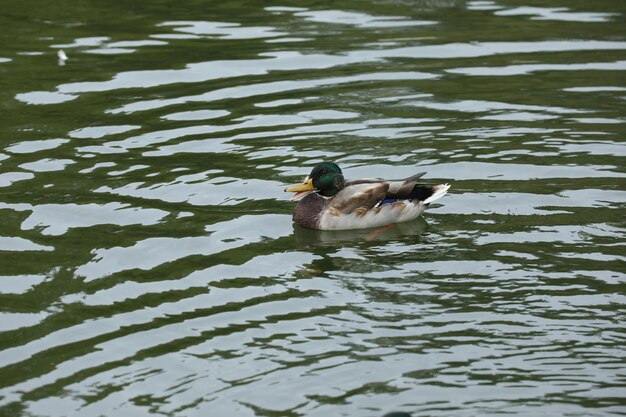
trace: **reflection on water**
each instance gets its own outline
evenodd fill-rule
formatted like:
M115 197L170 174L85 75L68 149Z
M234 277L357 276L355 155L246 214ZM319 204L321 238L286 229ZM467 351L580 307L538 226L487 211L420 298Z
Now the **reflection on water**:
M296 243L301 249L311 248L320 244L329 244L340 247L347 242L372 241L383 241L396 240L402 237L412 238L417 240L421 234L427 230L427 224L423 219L419 218L419 220L415 221L389 225L384 227L370 229L354 230L332 230L328 231L314 230L310 230L294 224L294 235Z
M111 4L20 3L10 0L12 13L1 17L8 46L1 52L0 179L0 415L52 416L117 414L191 416L380 416L390 410L405 410L419 416L534 415L622 416L626 367L623 330L626 274L624 250L624 165L626 40L622 4L606 1L583 4L482 1L350 2L328 8L310 3L259 5L228 2L223 4L142 2L122 11ZM291 224L292 205L282 191L322 159L338 161L348 178L400 178L425 170L427 181L453 183L452 192L413 222L357 231L310 231ZM68 55L61 67L56 60L61 49Z

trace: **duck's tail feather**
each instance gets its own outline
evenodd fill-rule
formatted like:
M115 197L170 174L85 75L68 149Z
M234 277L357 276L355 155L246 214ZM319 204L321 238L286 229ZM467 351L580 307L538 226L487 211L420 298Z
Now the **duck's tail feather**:
M448 184L441 184L433 186L415 186L418 187L428 188L430 192L430 196L429 196L423 200L423 204L429 204L432 202L437 200L442 197L449 191L450 185Z
M415 185L409 192L399 193L387 193L385 199L378 203L378 206L393 203L402 200L408 200L421 201L425 205L437 200L445 195L450 187L450 184L441 184L433 186L427 185Z

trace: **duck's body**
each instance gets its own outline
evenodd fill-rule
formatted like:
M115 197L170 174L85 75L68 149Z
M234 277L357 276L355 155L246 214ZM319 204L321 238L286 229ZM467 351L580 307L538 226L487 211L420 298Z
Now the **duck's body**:
M332 163L325 162L315 166L303 184L285 189L297 193L292 199L300 199L295 209L293 217L295 223L307 228L321 230L338 230L372 228L412 220L418 217L430 203L445 195L450 186L444 183L435 186L416 184L424 172L402 180L369 179L346 182L338 166Z

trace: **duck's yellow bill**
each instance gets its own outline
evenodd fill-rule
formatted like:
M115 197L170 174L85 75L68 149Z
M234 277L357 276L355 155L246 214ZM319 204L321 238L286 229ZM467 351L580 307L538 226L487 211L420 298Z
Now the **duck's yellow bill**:
M313 180L308 178L307 178L303 184L300 184L288 187L284 190L287 192L298 192L311 191L316 189L314 185L313 184Z
M291 199L291 201L298 200L308 194L316 190L316 188L313 184L313 180L309 178L306 178L304 183L288 187L285 190L285 192L292 192L296 193Z

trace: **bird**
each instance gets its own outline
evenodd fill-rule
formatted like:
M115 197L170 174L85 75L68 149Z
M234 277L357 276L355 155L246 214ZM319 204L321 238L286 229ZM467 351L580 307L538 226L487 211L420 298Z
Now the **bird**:
M449 184L428 185L418 184L417 180L423 176L425 172L419 173L404 179L396 180L374 179L365 179L346 181L339 166L332 162L322 162L315 165L302 184L286 187L285 192L295 192L290 201L298 201L293 214L293 222L305 228L319 230L341 230L373 228L412 220L418 217L430 203L444 196L450 188Z

